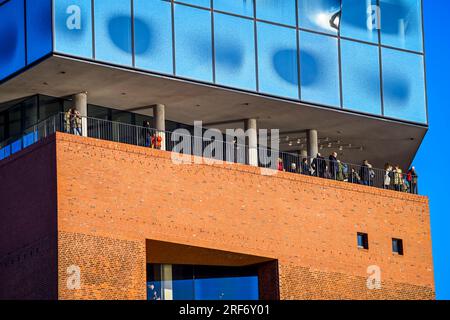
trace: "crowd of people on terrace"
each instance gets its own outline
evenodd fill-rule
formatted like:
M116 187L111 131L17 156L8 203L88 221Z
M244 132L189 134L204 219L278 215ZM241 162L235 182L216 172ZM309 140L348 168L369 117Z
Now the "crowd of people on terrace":
M339 160L337 152L333 152L327 160L319 152L314 159L302 158L299 167L296 162L290 162L286 169L286 162L282 159L278 158L278 170L340 181L347 182L369 186L383 187L385 189L411 193L418 194L418 176L415 167L411 167L405 174L399 165L393 165L387 162L383 170L374 169L372 165L368 160L364 160L362 164L358 166L347 164ZM64 114L65 126L65 132L73 134L82 136L82 118L78 110L71 108ZM162 149L163 137L156 131L151 129L151 125L149 121L143 121L142 134L145 146L156 149Z
M359 166L350 165L343 162L338 159L338 154L334 152L329 157L327 161L319 152L314 159L303 158L299 167L296 162L291 162L289 166L285 169L285 161L279 157L278 162L278 170L294 173L313 176L364 185L382 187L385 189L418 194L418 176L415 167L411 167L405 174L399 165L394 165L387 163L384 168L384 170L374 169L370 162L366 160Z

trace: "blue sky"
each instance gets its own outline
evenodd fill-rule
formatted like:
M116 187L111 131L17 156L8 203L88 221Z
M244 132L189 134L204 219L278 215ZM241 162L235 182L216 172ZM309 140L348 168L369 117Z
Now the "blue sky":
M445 146L447 134L447 129L450 125L450 87L449 83L450 71L450 41L448 25L450 9L450 0L424 0L424 7L427 75L429 118L430 129L417 155L415 161L420 177L420 193L430 196L431 216L431 222L436 289L438 299L450 299L450 236L449 187L445 185L450 179L446 178L448 162L446 153L448 152Z

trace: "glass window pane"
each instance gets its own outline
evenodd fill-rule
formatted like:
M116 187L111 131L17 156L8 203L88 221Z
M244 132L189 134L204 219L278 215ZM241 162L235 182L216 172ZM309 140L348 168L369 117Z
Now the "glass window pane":
M294 29L258 22L257 26L258 32L258 54L259 90L264 93L275 94L273 95L298 99L299 98L298 77L298 62L296 32Z
M8 116L9 122L9 136L12 137L17 137L21 135L22 129L22 123L21 110L20 106L19 106L9 110L9 118Z
M382 48L383 79L384 113L387 117L396 118L421 123L427 123L425 87L424 64L423 56L421 55L404 52L391 49Z
M26 0L27 18L27 42L28 64L32 63L48 54L52 51L52 35L51 0Z
M423 50L422 33L421 0L380 0L381 16L381 36L382 44L399 48L422 52Z
M25 57L24 12L24 2L20 0L13 0L3 4L0 8L0 62L0 81L13 73L18 71L25 66Z
M91 0L59 0L54 2L54 13L55 51L81 57L89 58L93 58L93 52L92 19Z
M39 118L40 120L44 120L51 116L60 112L62 112L62 100L61 100L57 98L46 96L39 96Z
M334 37L300 31L300 43L301 97L303 101L338 107L340 103L339 72L338 47L337 39Z
M256 0L256 15L258 19L270 21L293 26L296 25L296 0Z
M180 2L194 5L199 6L210 8L211 6L211 0L178 0L178 2Z
M332 34L337 34L339 23L339 17L341 6L341 0L299 0L298 8L299 10L299 27L316 31L324 32Z
M24 122L24 129L27 129L34 125L38 122L38 116L37 101L37 97L33 97L33 98L27 100L22 103L22 105L24 109L24 117L25 115Z
M252 17L254 16L254 0L214 0L214 9L217 10L228 12L240 15Z
M146 0L134 0L135 48L135 61L136 67L148 70L173 74L172 32L172 25L171 6L170 2L155 0L150 1Z
M220 84L251 90L256 90L256 75L255 52L254 25L253 21L223 14L215 13L215 43L216 65L216 82ZM233 32L237 29L240 32Z
M342 71L343 101L345 108L360 111L367 113L381 115L381 100L379 54L379 47L346 40L341 40Z
M378 23L378 16L377 18L378 11L376 7L377 3L377 0L342 0L342 17L340 30L341 36L374 43L378 43L378 31L377 27Z
M212 49L211 26L211 12L182 5L175 5L175 43L176 65L176 74L183 77L191 78L205 81L212 82Z
M130 0L113 1L107 0L94 0L95 20L95 45L96 59L103 61L121 65L132 65L132 46L131 23L131 5Z

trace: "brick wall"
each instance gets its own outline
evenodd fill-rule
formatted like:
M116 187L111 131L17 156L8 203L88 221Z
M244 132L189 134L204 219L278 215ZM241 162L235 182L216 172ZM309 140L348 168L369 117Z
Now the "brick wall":
M0 162L0 299L57 299L57 262L56 237L57 233L56 224L56 165L55 140L53 136L7 159Z
M433 299L434 292L428 200L423 197L286 173L280 173L275 176L262 176L258 168L238 165L177 165L172 162L169 153L109 142L58 134L56 139L58 184L59 276L59 294L61 298L143 298L145 289L144 261L141 255L146 239L164 241L270 258L279 260L280 299L320 298L377 299L413 298ZM79 264L88 288L79 292L68 291L65 287L65 269L72 264ZM366 288L367 268L370 264L381 267L382 289L373 291ZM359 250L356 245L356 232L368 232L370 247L369 251ZM392 237L404 240L404 257L392 254L391 243ZM94 282L94 275L103 274L100 282ZM125 286L129 293L120 291ZM112 253L116 246L118 252Z

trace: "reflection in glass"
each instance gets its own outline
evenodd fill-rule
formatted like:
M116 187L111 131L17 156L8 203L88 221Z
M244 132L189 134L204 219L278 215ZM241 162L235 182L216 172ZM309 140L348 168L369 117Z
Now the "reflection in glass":
M300 43L301 99L308 102L317 103L329 106L340 107L339 73L338 52L337 38L308 32L300 31Z
M379 11L376 7L377 3L377 0L342 0L342 18L340 32L341 32L341 36L364 41L378 43L378 33L379 19L378 15Z
M232 267L181 265L171 265L149 264L147 267L147 296L148 300L259 300L259 283L257 266Z
M299 12L299 27L316 31L324 32L332 34L337 34L340 23L341 0L299 0L298 8Z
M49 0L26 0L27 20L27 24L29 27L27 29L27 50L28 64L32 63L48 54L52 51L52 13L51 6L52 2Z
M167 22L172 21L171 12L171 6L170 2L141 0L134 0L134 18L135 40L135 64L137 68L172 74L173 72L172 31L172 24Z
M202 10L178 4L175 4L175 36L176 74L183 77L212 82L212 55L211 20L211 15L210 11Z
M381 38L382 44L399 48L421 52L423 51L422 33L421 0L380 0L381 16Z
M226 12L228 12L244 16L253 17L254 13L254 0L214 0L214 9Z
M89 58L93 58L92 37L92 25L91 0L59 0L54 2L54 15L55 51L81 57Z
M3 4L0 8L0 62L0 80L19 70L25 66L25 39L24 24L25 26L24 17L24 1L10 1Z
M256 15L258 19L265 20L282 24L296 26L296 0L256 0Z
M259 86L260 92L298 99L299 95L298 80L298 68L297 47L296 30L261 22L258 22L257 26L258 34L258 56Z
M120 65L132 65L132 55L131 14L131 7L130 0L115 1L103 0L94 0L95 20L95 41L96 59Z
M391 49L383 48L382 53L383 77L384 115L389 117L411 121L421 123L427 123L425 87L424 64L423 56Z
M342 71L343 101L344 108L360 111L367 113L381 115L381 100L380 77L379 54L379 47L346 40L341 40Z
M215 13L215 43L216 65L216 82L219 84L256 91L256 75L255 52L254 29L254 25L253 21L219 13ZM237 29L240 32L233 32Z
M210 8L211 6L211 0L176 0L179 2L190 4L198 6Z

